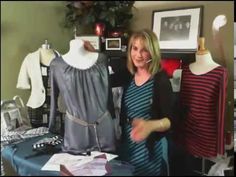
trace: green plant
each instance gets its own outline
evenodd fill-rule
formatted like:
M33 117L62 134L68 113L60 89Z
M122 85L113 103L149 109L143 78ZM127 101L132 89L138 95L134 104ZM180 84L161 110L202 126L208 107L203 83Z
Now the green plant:
M127 27L131 18L133 17L132 10L135 1L68 1L66 5L67 9L65 19L65 27L75 27L88 26L92 27L96 22L101 22L105 24L107 28L122 27Z

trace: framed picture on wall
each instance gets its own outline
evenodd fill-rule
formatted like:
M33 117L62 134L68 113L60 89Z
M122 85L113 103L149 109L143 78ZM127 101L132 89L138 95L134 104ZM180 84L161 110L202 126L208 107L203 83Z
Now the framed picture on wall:
M121 38L106 38L106 42L105 47L106 45L106 50L121 50Z
M201 32L202 12L202 6L198 7L194 7L181 9L174 9L158 11L153 11L152 18L152 29L155 33L159 39L160 49L165 51L181 51L179 52L188 51L197 51L198 45L198 38Z
M90 35L86 36L79 36L75 37L83 40L88 41L89 41L93 47L94 47L96 51L100 51L101 49L100 41L100 37L95 35Z

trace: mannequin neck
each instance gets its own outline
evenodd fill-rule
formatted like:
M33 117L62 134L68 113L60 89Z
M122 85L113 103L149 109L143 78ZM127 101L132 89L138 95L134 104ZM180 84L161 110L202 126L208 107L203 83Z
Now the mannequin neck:
M215 64L214 60L213 60L211 55L209 51L208 53L200 55L196 54L195 56L196 62L196 64L204 65Z
M77 38L70 41L70 48L68 53L74 54L77 55L81 55L81 56L87 53L88 52L84 47L84 42L80 39Z
M213 60L211 55L209 51L208 53L201 55L197 55L197 53L195 57L196 61L195 62L190 64L189 67L189 68L193 74L199 75L204 74L210 71L219 66L220 65Z
M50 45L48 44L42 44L41 48L44 49L50 49Z
M50 65L50 62L53 61L51 60L55 58L55 55L52 49L41 48L39 49L40 53L40 62L45 65L48 66Z
M62 56L62 57L66 62L68 64L78 69L87 69L94 65L96 62L98 58L98 54L97 52L93 52L87 51L84 47L84 41L80 39L77 38L70 41L70 47L69 52Z

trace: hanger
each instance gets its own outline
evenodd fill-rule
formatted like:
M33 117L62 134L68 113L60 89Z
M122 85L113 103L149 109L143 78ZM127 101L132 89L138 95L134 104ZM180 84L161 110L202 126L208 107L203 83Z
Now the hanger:
M198 43L199 47L197 52L195 53L198 55L203 55L209 53L209 52L205 47L205 38L204 37L200 37L198 41Z
M42 44L42 49L50 49L50 44L49 44L47 39L46 39L44 44Z

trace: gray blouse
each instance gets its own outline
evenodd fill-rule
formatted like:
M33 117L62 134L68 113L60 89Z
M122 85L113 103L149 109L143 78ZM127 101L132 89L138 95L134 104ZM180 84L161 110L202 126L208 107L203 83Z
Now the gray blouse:
M111 88L109 82L109 77L107 63L107 56L100 52L98 58L94 65L87 69L79 69L69 65L65 62L61 56L53 60L50 65L51 75L51 105L50 110L49 131L56 134L56 119L57 101L59 93L60 92L65 104L67 111L65 118L64 135L64 140L62 148L63 151L75 154L82 153L89 151L96 150L110 152L115 151L115 130L112 118L114 115L114 111Z

